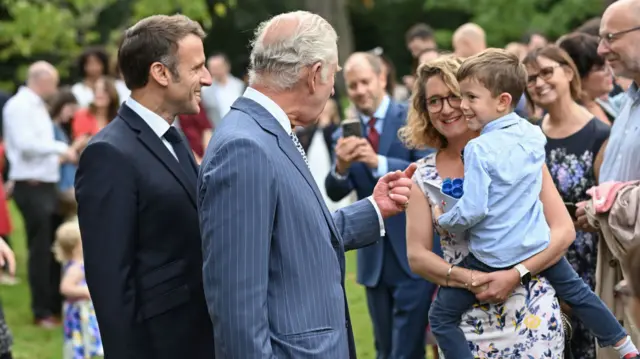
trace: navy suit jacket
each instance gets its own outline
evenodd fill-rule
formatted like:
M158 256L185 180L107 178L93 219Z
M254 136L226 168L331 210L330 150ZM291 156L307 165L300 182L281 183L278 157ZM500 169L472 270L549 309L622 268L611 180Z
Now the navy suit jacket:
M203 243L204 266L203 271L206 298L214 328L216 356L227 359L336 359L355 358L355 349L344 288L345 268L345 250L366 246L379 240L380 228L377 212L369 200L362 200L333 214L329 212L306 164L286 131L266 109L251 99L241 97L235 102L214 134L206 151L198 179L198 205Z
M388 172L406 169L411 163L426 156L431 151L411 150L404 145L398 137L398 130L405 125L407 116L407 106L391 100L384 120L379 144L378 153L388 158ZM378 179L374 177L372 171L363 163L357 162L352 164L346 179L337 179L331 172L327 176L325 182L326 191L331 200L338 201L342 199L355 189L359 199L370 196ZM384 242L380 241L374 245L358 250L357 280L361 284L368 287L377 287L382 272L384 253ZM406 220L405 213L385 219L386 236L401 266L408 276L415 278L420 278L411 272L408 263L406 245ZM341 127L334 134L334 144L342 135ZM366 135L367 131L364 124L362 124L362 133ZM335 157L333 162L335 167Z
M118 115L112 122L93 137L81 156L75 182L78 215L84 251L86 278L95 308L105 351L106 359L169 359L182 358L213 359L214 353L212 325L208 316L202 281L202 263L201 244L196 203L196 164L191 160L192 176L188 176L174 157L143 119L124 103Z

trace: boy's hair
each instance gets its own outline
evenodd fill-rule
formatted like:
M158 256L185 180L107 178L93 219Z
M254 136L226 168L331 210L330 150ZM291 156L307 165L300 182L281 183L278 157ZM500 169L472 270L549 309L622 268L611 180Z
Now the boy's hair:
M515 107L526 89L527 81L527 74L526 69L515 54L510 53L503 49L490 48L478 54L464 60L457 73L457 79L459 83L466 79L472 79L479 82L490 91L493 97L497 97L503 93L507 93L511 95L512 99L511 108Z
M72 259L74 251L81 240L80 228L77 219L72 219L59 226L56 232L56 238L53 246L53 250L56 260L61 263L65 263Z

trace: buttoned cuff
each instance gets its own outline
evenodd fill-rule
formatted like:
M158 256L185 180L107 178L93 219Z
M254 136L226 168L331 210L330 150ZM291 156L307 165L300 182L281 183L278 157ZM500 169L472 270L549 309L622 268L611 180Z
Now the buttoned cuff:
M367 197L367 198L372 204L375 210L378 217L379 224L380 228L380 237L384 237L386 233L385 229L384 220L382 216L381 212L377 204L373 198L372 196Z

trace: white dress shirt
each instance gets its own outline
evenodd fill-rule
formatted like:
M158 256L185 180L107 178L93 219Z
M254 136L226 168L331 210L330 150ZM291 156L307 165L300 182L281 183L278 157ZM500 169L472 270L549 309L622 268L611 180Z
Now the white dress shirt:
M167 121L157 114L150 110L145 107L133 99L134 98L129 97L126 101L127 106L130 108L143 119L152 130L162 141L165 146L174 157L178 159L170 142L167 141L163 136L169 129L171 125Z
M7 102L3 109L4 122L3 126L7 157L10 163L9 180L24 181L30 180L48 183L57 183L60 178L60 156L68 150L68 144L55 140L53 124L45 103L35 92L27 87L21 87L17 93Z
M276 103L268 97L260 92L250 87L247 87L243 95L246 98L253 100L267 110L278 122L284 129L288 135L291 135L292 131L291 123L288 117L282 108ZM379 208L377 204L373 198L370 196L367 198L372 204L378 216L380 228L380 236L383 237L385 233L384 221Z

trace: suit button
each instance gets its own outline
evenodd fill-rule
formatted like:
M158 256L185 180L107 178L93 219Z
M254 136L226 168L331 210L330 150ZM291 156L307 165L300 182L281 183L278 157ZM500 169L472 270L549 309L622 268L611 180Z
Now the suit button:
M615 259L611 259L609 262L610 267L616 267L618 263L619 262Z

